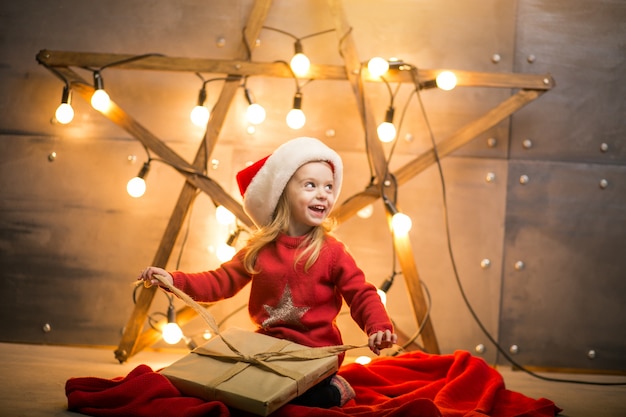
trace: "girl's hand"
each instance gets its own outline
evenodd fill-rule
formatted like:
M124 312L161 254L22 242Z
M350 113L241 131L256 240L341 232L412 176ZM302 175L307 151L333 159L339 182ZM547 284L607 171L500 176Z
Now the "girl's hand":
M368 339L368 343L369 347L376 355L380 355L380 350L391 347L397 342L397 335L389 330L379 331L370 335Z
M139 276L137 280L143 280L145 286L149 287L153 285L159 285L160 281L155 278L154 279L154 275L159 275L164 277L168 284L173 286L173 279L170 273L163 269L158 267L150 266L142 271Z

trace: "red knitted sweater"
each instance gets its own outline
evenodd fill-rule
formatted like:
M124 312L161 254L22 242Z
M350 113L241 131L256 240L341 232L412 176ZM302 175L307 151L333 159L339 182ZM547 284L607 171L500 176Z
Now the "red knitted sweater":
M367 335L380 331L394 329L374 286L367 282L363 273L341 242L331 236L327 236L317 261L305 273L302 260L294 269L294 261L304 236L295 237L280 235L275 241L265 246L259 253L256 266L260 273L251 276L245 269L242 263L245 249L238 252L232 260L225 263L215 270L197 273L173 272L174 286L180 289L197 301L210 302L231 297L252 281L248 308L251 319L258 327L258 332L311 347L338 345L343 343L335 320L342 306L342 298L350 307L351 316Z

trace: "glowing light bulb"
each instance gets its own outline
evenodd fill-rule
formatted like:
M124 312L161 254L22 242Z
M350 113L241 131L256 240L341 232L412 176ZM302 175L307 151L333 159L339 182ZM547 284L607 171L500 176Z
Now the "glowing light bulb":
M386 307L387 297L387 293L380 289L378 289L377 292L381 300L382 304Z
M443 71L436 77L436 81L437 87L443 90L448 91L454 89L457 83L457 79L454 73L450 71Z
M302 110L298 109L293 109L289 111L286 117L286 122L289 127L295 130L297 130L303 127L306 121L306 117Z
M393 123L387 122L383 122L377 127L377 131L380 141L386 143L390 142L394 140L396 136L396 129Z
M380 57L374 57L369 60L367 67L369 72L372 77L379 77L387 72L389 68L389 64L388 61Z
M386 143L390 142L394 140L396 136L396 129L393 123L394 109L392 105L386 110L385 120L378 126L377 130L378 136L380 141Z
M144 179L139 177L135 177L128 181L127 186L127 192L131 197L136 198L142 197L145 193L146 189L146 183Z
M70 123L73 119L74 115L74 111L72 107L69 103L61 103L56 110L55 117L58 122L62 124L66 124Z
M127 184L127 192L131 197L138 198L144 195L146 188L145 177L149 171L150 167L150 161L144 163L140 171L137 176L131 179Z
M374 209L372 204L369 204L357 212L357 215L359 218L366 219L371 217Z
M226 243L222 243L217 247L216 252L216 256L221 263L226 262L232 259L233 257L236 253L236 248L230 246Z
M304 55L302 45L299 39L294 43L295 53L290 62L290 66L295 75L301 77L305 76L308 72L310 67L310 61L306 55Z
M294 73L296 75L300 77L307 75L310 67L310 61L307 56L302 53L296 53L292 58L290 62L290 66Z
M169 322L162 328L162 335L165 342L169 344L175 344L179 342L182 338L183 334L182 330L177 323L173 322Z
M356 364L365 365L370 363L371 362L371 358L367 356L360 356L355 359Z
M266 112L264 108L260 105L256 103L251 103L248 107L246 111L246 118L248 122L254 125L261 124L265 120L266 116Z
M69 85L66 85L63 89L61 104L57 108L55 113L55 117L58 122L62 124L66 124L70 123L73 119L74 115L74 111L71 105L71 91Z
M391 222L391 226L393 230L394 234L400 236L408 234L412 227L412 222L409 216L405 214L398 212L393 215Z
M293 106L289 112L286 117L286 122L289 127L295 130L299 129L303 127L306 121L306 117L301 109L302 103L302 95L299 91L294 95Z
M99 89L94 92L91 98L91 104L93 108L99 111L104 112L108 111L110 104L110 98L108 94L103 89Z
M206 127L210 114L209 109L201 105L196 105L192 110L190 114L190 118L193 124L199 127Z
M217 207L215 212L216 218L218 222L219 223L223 225L230 225L234 223L235 223L236 217L234 214L224 207L224 206L221 205Z

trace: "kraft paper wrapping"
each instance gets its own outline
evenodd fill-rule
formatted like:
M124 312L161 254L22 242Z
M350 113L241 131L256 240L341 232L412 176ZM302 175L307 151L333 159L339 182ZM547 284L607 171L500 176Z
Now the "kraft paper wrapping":
M220 401L229 406L259 415L266 416L338 370L338 361L336 355L314 359L305 357L312 349L302 345L258 333L235 328L229 328L196 349L191 353L161 371L183 394L202 398L208 401ZM228 345L236 345L238 352L236 356ZM293 352L297 357L291 357L288 352ZM276 356L276 352L286 353Z

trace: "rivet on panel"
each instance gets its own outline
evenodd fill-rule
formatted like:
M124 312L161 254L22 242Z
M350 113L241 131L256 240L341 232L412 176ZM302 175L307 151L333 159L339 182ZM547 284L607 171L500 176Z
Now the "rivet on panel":
M327 129L325 133L325 136L330 138L331 137L335 137L336 133L336 131L335 130L331 128L332 129Z
M389 180L385 180L383 183L385 187L387 187L391 186L391 181Z
M522 143L523 148L528 149L532 148L533 145L532 140L528 139L524 139Z
M259 47L261 45L261 41L258 37L255 42L255 47Z
M47 333L51 331L52 329L50 324L49 323L45 323L42 327L43 332Z
M216 39L216 46L220 48L225 46L226 42L225 38L221 36Z
M409 142L413 142L414 138L414 135L410 133L406 133L405 137L404 138L405 141L411 143Z
M211 162L211 166L214 170L218 169L220 161L217 159L212 159Z
M548 78L544 78L543 81L544 85L549 85L550 83L550 79Z
M514 344L510 346L509 351L512 354L517 354L519 353L519 349L518 345Z
M487 146L490 148L495 148L497 144L497 139L492 137L487 139Z
M601 189L606 189L608 186L609 185L607 180L605 179L601 179L599 185Z
M53 162L55 161L57 157L57 153L53 151L54 152L51 152L48 156L48 158L49 162Z
M592 349L590 349L587 353L587 357L590 359L595 359L597 354L596 355L596 351Z
M486 269L490 267L491 263L490 259L486 258L482 260L481 259L480 265L482 269Z
M520 271L524 269L525 267L525 265L523 261L516 261L514 265L515 270Z
M493 54L491 59L493 63L499 63L501 61L501 57L500 54L496 53L494 54Z
M132 164L136 163L137 157L136 155L128 155L127 160Z
M527 62L530 63L534 63L536 59L536 56L533 54L529 54L527 57Z
M609 147L607 143L601 143L600 148L601 152L603 152L603 153L608 151Z
M529 177L526 175L521 175L519 180L520 184L524 185L528 183L529 181Z
M496 177L494 172L488 172L485 178L486 182L490 183L494 182Z
M477 344L475 348L476 353L481 354L483 354L486 350L486 348L484 344Z
M234 68L235 66L235 70L236 68L237 70L241 69L241 64L235 64Z

